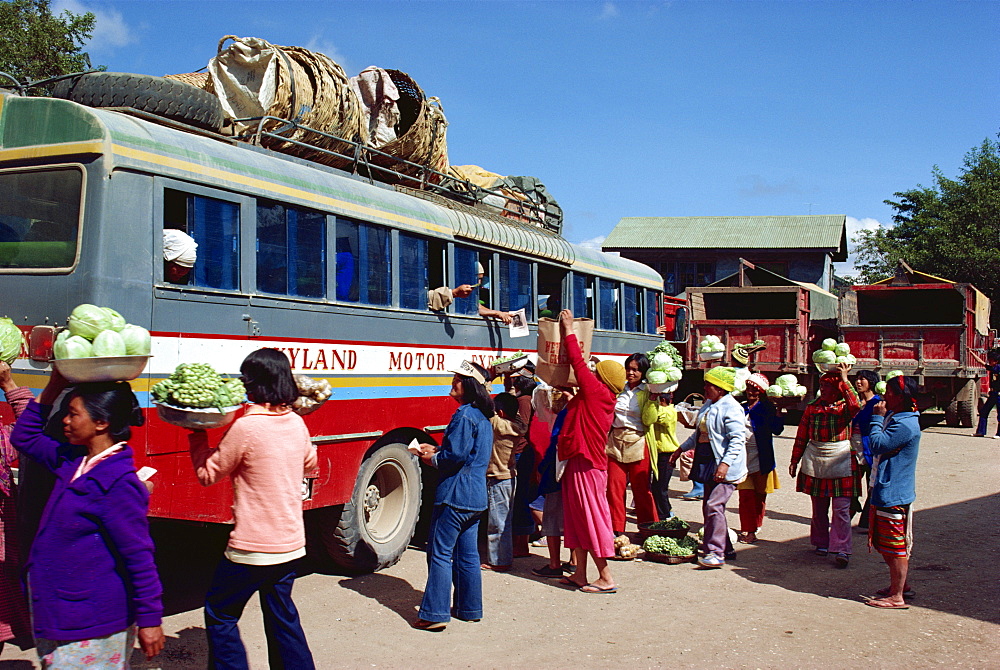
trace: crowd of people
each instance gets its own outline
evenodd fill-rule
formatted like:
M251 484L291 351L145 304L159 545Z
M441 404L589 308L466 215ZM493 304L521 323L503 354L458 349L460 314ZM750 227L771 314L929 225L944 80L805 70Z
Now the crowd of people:
M734 492L739 491L740 542L754 544L765 518L767 495L780 487L772 438L784 429L780 413L767 396L768 378L756 372L747 379L743 403L735 398L736 370L719 365L704 372L704 404L695 412L679 412L670 392L653 392L642 383L650 362L639 352L621 362L585 358L569 310L561 310L558 326L575 381L554 387L534 378L531 366L505 376L506 391L491 398L488 388L497 374L467 360L455 368L449 396L459 405L438 445L420 444L419 458L439 473L427 546L428 577L414 628L441 631L452 618L476 622L483 617L482 572L509 570L515 557L529 555L529 536L541 529L535 544L546 546L549 560L532 571L586 594L613 594L620 588L608 564L626 527L626 488L630 485L638 523L667 519L673 512L667 488L674 472L704 488L685 497L701 496L704 530L697 564L703 569L717 569L736 556L724 510ZM140 405L126 381L70 385L55 369L37 400L13 382L9 366L0 361L0 386L18 421L0 431L0 641L36 646L43 668L126 667L135 642L150 659L163 649L161 589L147 519L150 485L137 475L128 441L133 427L144 423ZM190 431L190 450L195 476L206 487L228 478L234 483L234 527L205 599L204 612L211 668L247 668L249 663L237 627L245 605L255 593L260 599L271 667L313 668L314 664L291 593L306 548L299 488L304 475L316 467L317 457L304 421L290 409L298 394L287 356L275 349L259 349L246 358L240 368L250 404L213 449L204 431ZM819 396L807 405L793 443L789 473L812 502L811 541L818 556L832 556L837 567L848 568L852 551L851 517L861 510L862 481L869 482L862 525L889 568L890 585L865 602L872 607L902 610L913 593L906 578L912 541L910 516L920 435L916 379L900 375L889 380L883 398L875 393L875 375L861 371L852 385L847 363L821 376ZM23 460L51 473L51 489L35 530L19 534L11 464L17 448ZM694 430L682 444L676 436L678 422Z
M482 571L508 571L515 557L528 555L528 534L539 527L549 560L531 572L587 594L612 594L619 588L607 561L616 554L615 538L626 533L626 488L630 485L637 523L663 520L674 514L667 488L674 470L701 487L682 497L702 500L703 538L697 561L700 569L718 569L736 556L724 510L738 490L739 542L754 544L765 520L767 496L780 487L773 438L784 429L781 412L766 394L771 382L759 372L747 378L742 402L736 398L736 369L720 366L705 370L703 403L696 413L678 412L671 392L653 392L642 382L650 363L642 352L629 356L624 365L612 360L586 360L572 327L572 313L564 309L559 316L563 347L574 372L575 384L553 387L533 378L530 368L505 376L507 391L491 399L486 389L497 374L468 361L455 370L451 396L459 405L440 446L421 444L421 459L441 472L428 546L428 578L415 629L443 630L452 617L476 622L483 616ZM869 529L869 546L882 555L890 571L890 584L865 601L870 607L904 609L912 592L906 578L912 539L909 509L915 498L915 465L920 436L916 379L900 375L889 380L884 398L875 393L876 375L862 371L852 384L846 362L821 376L818 397L807 404L797 430L788 469L798 491L810 496L812 510L810 536L816 555L832 557L835 567L848 568L852 553L852 516L865 509L859 526ZM682 444L676 436L678 422L694 430ZM488 520L483 542L477 532L480 516ZM562 561L562 546L570 550L569 560ZM862 506L863 482L867 484L867 499ZM592 560L597 576L588 571Z

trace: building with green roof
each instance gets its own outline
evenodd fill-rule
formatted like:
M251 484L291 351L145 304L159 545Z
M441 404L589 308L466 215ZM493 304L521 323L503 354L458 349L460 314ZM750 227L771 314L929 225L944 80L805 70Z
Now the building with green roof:
M814 284L827 291L834 289L833 263L847 260L846 215L809 215L805 216L627 217L621 219L603 243L602 249L649 265L663 276L665 294L682 295L688 286L706 286L738 271L740 258L794 281Z

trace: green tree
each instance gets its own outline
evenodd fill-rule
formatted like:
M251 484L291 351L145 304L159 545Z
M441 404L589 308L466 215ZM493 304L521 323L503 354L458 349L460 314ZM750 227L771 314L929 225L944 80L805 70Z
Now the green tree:
M74 14L67 10L58 15L52 15L49 0L0 0L0 71L13 75L21 81L33 81L69 73L93 69L89 55L81 50L83 45L92 35L96 20L94 13ZM0 78L0 86L9 84L4 78Z
M896 200L884 201L897 211L893 216L894 225L860 233L855 239L861 282L870 283L892 275L898 259L904 259L913 269L955 281L972 283L999 306L992 313L993 327L1000 325L1000 238L1000 142L987 139L966 154L961 172L957 179L947 178L936 165L933 170L934 187L921 186L894 194Z

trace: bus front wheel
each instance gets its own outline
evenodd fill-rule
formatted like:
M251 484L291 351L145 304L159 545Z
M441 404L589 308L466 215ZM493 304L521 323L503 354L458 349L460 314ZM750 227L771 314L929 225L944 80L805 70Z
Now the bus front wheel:
M394 443L381 446L362 461L351 498L342 506L326 509L320 533L327 553L338 566L353 573L373 572L391 566L397 562L412 538L417 521L421 499L421 482L420 469L416 459L403 444Z

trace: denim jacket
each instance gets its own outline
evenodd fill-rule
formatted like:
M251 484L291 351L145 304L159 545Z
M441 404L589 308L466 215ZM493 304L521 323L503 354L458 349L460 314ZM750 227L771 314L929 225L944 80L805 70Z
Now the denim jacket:
M482 511L487 510L486 472L493 448L493 429L489 420L477 409L470 404L463 404L454 414L445 431L441 446L431 460L440 472L434 504L445 504L457 509L469 511Z

